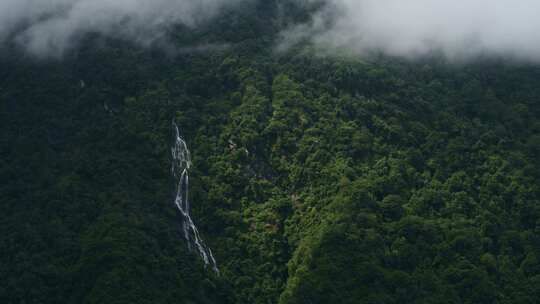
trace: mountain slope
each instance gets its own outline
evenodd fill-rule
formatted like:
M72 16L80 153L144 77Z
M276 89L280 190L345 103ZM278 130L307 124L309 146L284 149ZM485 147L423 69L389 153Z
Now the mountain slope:
M535 303L540 296L539 182L540 130L540 69L488 60L458 67L435 58L412 62L389 58L320 57L308 46L277 54L272 47L280 28L271 6L255 16L248 8L241 13L251 17L234 29L223 27L200 29L200 39L178 29L178 42L196 40L213 43L228 33L238 40L226 48L167 56L157 49L144 50L120 41L108 41L94 48L92 37L79 51L60 62L41 62L7 51L0 62L1 201L3 206L0 273L6 282L0 288L1 303L419 303ZM180 126L192 154L191 189L192 215L220 268L220 276L214 275L184 243L179 215L173 205L175 185L170 174L170 148L173 143L172 118Z

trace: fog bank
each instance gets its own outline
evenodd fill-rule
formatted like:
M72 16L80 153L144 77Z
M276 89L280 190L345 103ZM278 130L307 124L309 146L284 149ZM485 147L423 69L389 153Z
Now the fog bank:
M160 39L173 24L184 24L192 27L212 17L226 5L232 5L243 0L88 0L0 0L0 44L11 40L33 55L59 57L77 42L80 37L88 33L96 33L112 37L126 39L144 45L150 44Z
M524 60L540 61L540 19L537 14L540 10L540 1L532 0L508 1L474 0L334 0L327 0L325 6L314 15L312 23L299 25L284 32L280 48L286 48L301 40L309 39L319 46L328 49L342 48L360 54L376 51L389 55L413 58L430 54L434 52L441 52L450 59L468 59L483 55L511 57ZM317 0L302 0L312 2Z

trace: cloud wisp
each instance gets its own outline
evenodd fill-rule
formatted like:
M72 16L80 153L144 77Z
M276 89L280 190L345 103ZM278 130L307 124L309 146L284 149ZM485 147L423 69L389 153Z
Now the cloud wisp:
M535 0L505 1L477 0L408 0L327 0L325 5L314 15L311 23L296 26L284 32L281 49L301 40L309 39L319 46L329 49L345 49L360 54L366 54L374 51L393 56L400 56L412 58L433 54L435 52L444 54L448 59L461 60L472 59L479 56L500 56L540 62L540 19L536 16L540 9L540 2ZM322 0L303 0L310 2Z
M341 49L361 55L373 52L381 52L387 55L414 58L441 53L451 60L467 60L483 56L496 56L536 62L540 62L540 19L536 16L540 8L540 1L534 0L507 1L477 0L290 0L307 6L323 4L314 14L311 23L297 25L284 31L279 48L286 48L300 41L310 40L322 49L332 52ZM44 57L60 57L88 33L95 33L109 37L125 39L141 45L150 45L163 39L173 25L182 24L192 28L204 22L210 22L223 9L247 0L0 0L0 44L8 42L17 44L31 54Z
M144 45L148 45L162 38L170 27L176 24L182 24L192 27L211 18L227 5L231 5L243 0L89 0L0 0L0 44L11 40L33 55L52 57L60 57L65 51L69 49L83 36L88 33L96 33L111 37L126 39Z

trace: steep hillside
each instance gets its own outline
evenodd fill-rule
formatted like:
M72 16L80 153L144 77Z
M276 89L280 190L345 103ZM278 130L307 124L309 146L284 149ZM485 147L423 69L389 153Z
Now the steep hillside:
M225 19L193 33L181 28L174 33L177 44L235 42L229 45L209 50L197 49L173 54L91 36L78 50L59 61L34 60L8 48L0 56L0 196L4 213L0 220L0 276L0 303L483 303L535 303L540 296L540 67L492 60L456 65L437 58L409 61L385 57L318 56L308 44L280 54L274 47L281 27L292 20L301 20L306 12L289 9L289 19L280 16L282 8L267 2L230 12L229 18L245 17L240 25ZM174 205L175 184L170 172L173 137L172 120L179 126L191 152L190 192L193 219L216 259L221 274L215 275L187 245L182 234L182 219Z

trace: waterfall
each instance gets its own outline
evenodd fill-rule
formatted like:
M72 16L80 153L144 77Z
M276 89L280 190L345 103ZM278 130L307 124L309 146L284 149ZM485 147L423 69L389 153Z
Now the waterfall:
M190 215L190 204L188 195L189 185L189 170L191 166L191 158L189 150L185 141L181 136L179 129L173 120L173 128L175 132L175 140L174 145L171 150L172 156L172 162L171 171L177 185L177 190L175 200L175 204L182 216L182 230L189 250L192 251L194 247L202 259L203 259L205 266L211 266L214 272L219 274L216 262L209 247L207 247L201 238L197 229Z

